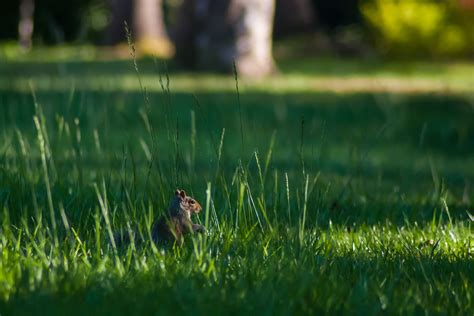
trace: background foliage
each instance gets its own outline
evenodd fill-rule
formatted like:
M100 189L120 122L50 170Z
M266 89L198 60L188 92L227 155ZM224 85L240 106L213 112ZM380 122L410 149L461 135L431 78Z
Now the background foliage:
M461 7L458 0L442 1L430 0L422 1L400 0L393 1L375 0L325 1L313 0L312 2L316 15L315 31L322 31L331 36L349 28L362 32L365 45L374 47L378 53L404 57L418 57L422 56L441 57L472 56L474 49L474 10ZM110 14L107 2L103 0L74 0L70 1L48 0L41 0L35 2L35 43L50 44L68 42L84 43L88 42L101 43L103 39L103 33L110 18ZM17 35L18 12L19 0L2 3L2 10L9 13L0 20L0 39L15 39ZM171 31L176 22L176 15L180 1L164 0L165 19Z
M474 36L474 11L468 12L463 11L455 2L439 1L417 1L405 0L395 1L373 0L362 5L362 13L372 29L377 44L379 49L392 55L409 56L462 56L473 52Z

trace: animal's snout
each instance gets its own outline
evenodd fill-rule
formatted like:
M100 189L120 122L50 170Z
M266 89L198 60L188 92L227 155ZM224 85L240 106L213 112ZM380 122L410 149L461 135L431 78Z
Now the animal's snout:
M201 205L196 201L194 207L194 211L195 213L199 213L202 209Z

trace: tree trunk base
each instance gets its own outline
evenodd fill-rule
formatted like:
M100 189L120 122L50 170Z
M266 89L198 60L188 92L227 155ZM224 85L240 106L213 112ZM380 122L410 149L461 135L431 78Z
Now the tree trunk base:
M276 73L276 67L272 55L272 35L275 0L186 0L183 5L180 17L181 22L177 32L176 43L178 59L184 64L198 69L232 73L235 63L239 77L262 77Z

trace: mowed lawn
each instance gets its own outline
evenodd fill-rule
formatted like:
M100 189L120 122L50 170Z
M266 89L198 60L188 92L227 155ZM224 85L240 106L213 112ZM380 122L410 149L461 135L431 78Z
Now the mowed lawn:
M7 60L0 64L0 315L61 314L275 314L429 314L472 315L474 311L474 207L474 67L471 63L376 62L330 59L308 59L281 62L281 75L262 81L239 78L237 91L234 76L189 73L150 59L138 60L138 75L132 61L92 61L87 53L65 51L65 57ZM150 241L149 231L152 221L165 210L176 187L184 189L203 205L204 210L195 220L208 227L205 236L188 236L183 247L156 248ZM136 230L146 242L115 248L109 242L112 232Z

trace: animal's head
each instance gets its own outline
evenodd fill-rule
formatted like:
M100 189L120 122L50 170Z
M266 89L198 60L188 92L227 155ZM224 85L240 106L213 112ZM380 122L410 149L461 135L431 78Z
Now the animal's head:
M184 210L185 211L189 214L196 214L200 212L202 208L200 204L193 198L189 196L187 196L185 191L183 190L177 189L175 192L175 203L179 203L180 209Z

